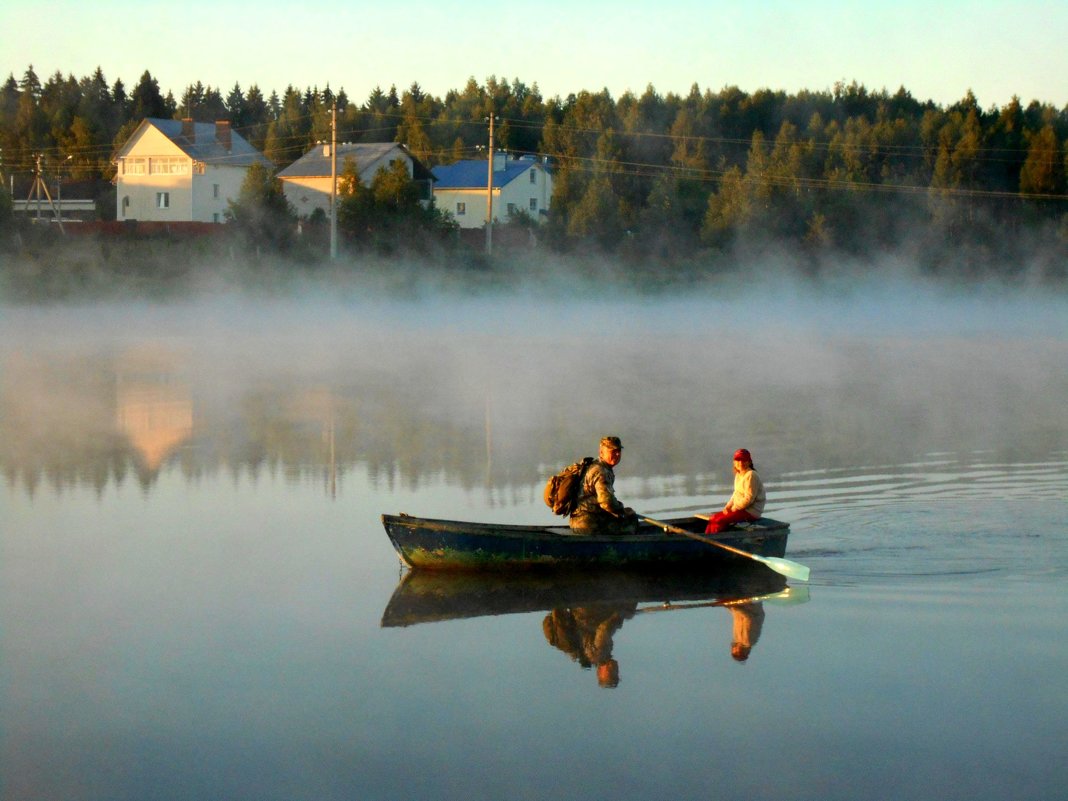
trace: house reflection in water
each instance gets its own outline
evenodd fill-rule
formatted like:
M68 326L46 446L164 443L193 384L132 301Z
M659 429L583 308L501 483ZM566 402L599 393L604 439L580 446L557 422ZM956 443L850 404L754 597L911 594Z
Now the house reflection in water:
M136 454L140 470L149 475L155 475L171 455L191 437L193 429L193 406L188 382L182 376L182 360L174 354L164 350L146 348L128 352L119 358L116 365L116 386L117 426L120 432L125 435Z

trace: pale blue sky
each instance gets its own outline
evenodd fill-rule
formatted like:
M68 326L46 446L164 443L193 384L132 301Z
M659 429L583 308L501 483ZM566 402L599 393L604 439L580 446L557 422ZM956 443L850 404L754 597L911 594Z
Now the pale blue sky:
M481 82L490 75L537 85L545 97L606 88L616 97L629 89L639 94L651 83L660 93L687 93L692 83L715 90L734 84L749 92L766 87L788 91L830 89L836 81L857 81L874 90L904 87L919 99L951 104L972 90L983 108L1005 105L1014 94L1064 107L1068 100L1068 0L1013 2L1006 0L780 1L662 0L658 2L545 0L530 5L475 1L453 4L415 0L399 3L322 0L310 3L225 0L68 0L28 2L0 0L0 71L20 77L30 63L43 81L56 70L82 78L100 66L110 84L120 77L130 89L146 69L177 98L197 79L226 93L236 83L281 93L287 86L344 88L352 100L362 102L376 85L404 90L414 81L436 96L464 86L470 76Z

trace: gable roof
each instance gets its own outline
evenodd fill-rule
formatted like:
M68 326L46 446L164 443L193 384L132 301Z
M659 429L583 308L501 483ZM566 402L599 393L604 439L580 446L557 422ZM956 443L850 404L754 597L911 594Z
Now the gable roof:
M246 167L256 163L272 166L269 160L264 156L239 134L230 129L230 147L229 151L216 137L216 123L192 122L194 136L190 138L183 134L184 125L182 120L155 118L145 118L120 150L118 155L122 156L130 142L147 126L155 127L187 155L194 160L219 166L235 166Z
M463 160L450 165L437 166L432 171L437 181L434 189L485 189L487 185L487 160ZM531 168L541 166L544 170L544 165L530 157L515 159L508 159L503 170L494 171L493 184L495 188L503 187L528 172Z
M337 145L337 161L339 173L343 168L345 158L354 158L362 175L366 168L380 161L385 165L391 161L390 156L395 153L412 161L413 169L413 177L418 180L435 179L431 172L400 143L346 143ZM311 149L290 165L278 173L279 178L304 178L330 176L331 172L331 158L328 153L329 147L320 145Z

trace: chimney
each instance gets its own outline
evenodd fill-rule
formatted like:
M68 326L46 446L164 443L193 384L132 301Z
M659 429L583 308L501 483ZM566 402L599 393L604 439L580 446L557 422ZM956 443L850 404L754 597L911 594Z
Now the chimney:
M181 135L191 143L195 143L195 124L192 118L182 118L182 124Z
M507 152L501 151L495 151L493 155L493 171L496 172L503 171L506 167L508 156Z
M231 122L224 120L217 120L215 123L215 137L217 142L229 153L232 149L232 139Z

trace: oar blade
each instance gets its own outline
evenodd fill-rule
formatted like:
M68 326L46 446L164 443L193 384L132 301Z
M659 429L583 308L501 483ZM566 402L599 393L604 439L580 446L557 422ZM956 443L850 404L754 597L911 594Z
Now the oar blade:
M768 557L753 555L753 558L763 563L776 572L782 575L802 581L806 582L809 580L810 570L808 567L799 563L776 557Z
M810 599L810 591L808 586L800 585L791 585L781 592L764 599L767 602L779 606L784 606L797 605L808 603Z

